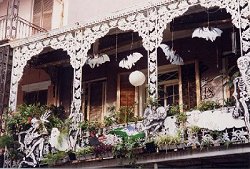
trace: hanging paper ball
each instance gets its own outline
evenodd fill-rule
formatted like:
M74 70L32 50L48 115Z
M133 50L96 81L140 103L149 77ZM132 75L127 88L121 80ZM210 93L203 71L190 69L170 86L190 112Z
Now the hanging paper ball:
M129 81L132 85L136 87L137 86L141 86L145 81L145 76L142 72L138 71L136 71L132 72L129 76Z

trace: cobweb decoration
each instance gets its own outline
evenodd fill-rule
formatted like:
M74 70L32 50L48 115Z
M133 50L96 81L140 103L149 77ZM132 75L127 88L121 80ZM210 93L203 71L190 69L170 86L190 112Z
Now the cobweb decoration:
M136 52L127 56L127 60L126 58L122 59L119 63L119 67L129 69L133 68L131 67L134 66L137 61L141 59L139 58L141 58L144 56L140 53Z
M106 54L101 54L99 55L94 55L94 58L92 55L88 55L89 59L87 61L87 65L88 63L90 67L93 68L96 66L96 67L100 67L98 66L106 62L109 62L110 60L109 56Z
M179 65L183 65L184 63L182 58L171 49L170 49L168 45L164 44L160 44L159 46L163 51L166 57L170 62L172 64Z
M207 40L207 41L210 40L213 42L218 37L220 37L223 31L218 28L208 27L205 27L201 28L196 28L192 34L192 38L196 37L201 38L203 38Z

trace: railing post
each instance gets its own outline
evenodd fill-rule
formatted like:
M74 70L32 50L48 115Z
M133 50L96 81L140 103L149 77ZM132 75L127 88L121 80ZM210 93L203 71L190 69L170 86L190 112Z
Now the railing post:
M19 6L20 0L10 0L8 4L7 19L6 35L5 36L6 39L14 39L16 36L17 30L18 16Z

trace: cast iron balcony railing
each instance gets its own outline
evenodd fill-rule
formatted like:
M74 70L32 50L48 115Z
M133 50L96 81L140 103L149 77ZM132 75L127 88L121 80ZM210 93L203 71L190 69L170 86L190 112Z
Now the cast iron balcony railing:
M25 38L38 33L45 32L46 32L46 29L45 29L33 24L26 20L20 17L17 17L17 25L16 27L8 28L8 19L7 15L3 16L0 16L0 41L4 40L15 39ZM13 37L8 37L8 29L11 29L15 31L14 35L12 34Z

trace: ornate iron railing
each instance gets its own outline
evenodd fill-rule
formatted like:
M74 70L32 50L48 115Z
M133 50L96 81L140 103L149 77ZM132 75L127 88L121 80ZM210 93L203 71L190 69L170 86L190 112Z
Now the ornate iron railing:
M3 40L14 39L18 39L25 38L38 33L45 32L46 32L46 29L45 29L33 24L26 20L18 16L17 19L16 27L12 27L10 28L6 25L8 25L8 19L7 15L0 17L0 41ZM12 29L15 33L11 35L13 37L9 37L7 31L8 33L8 29Z

